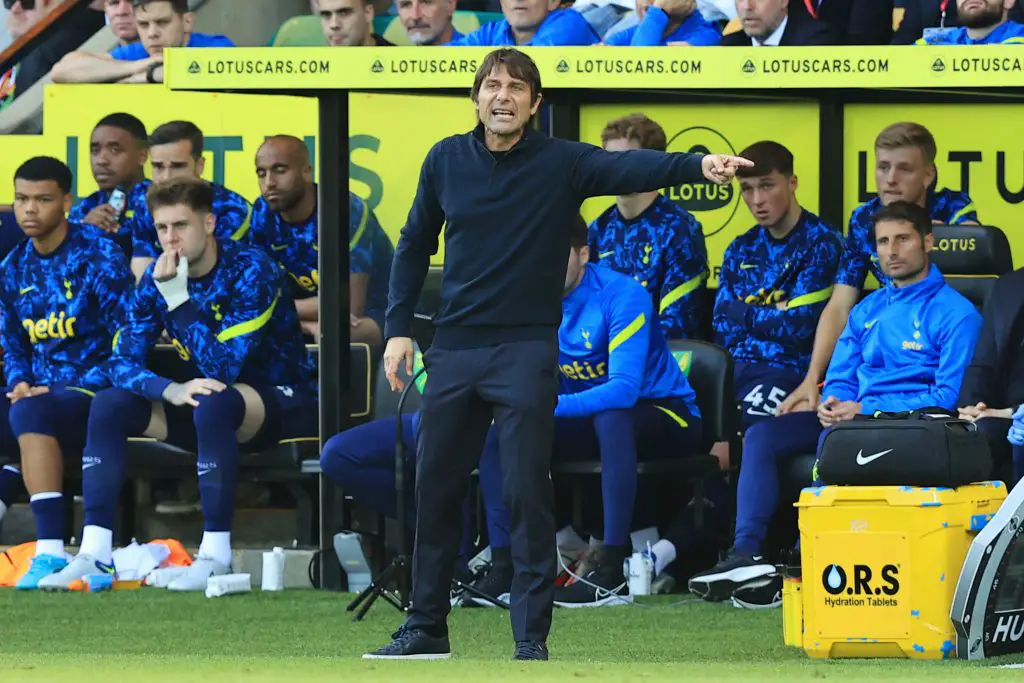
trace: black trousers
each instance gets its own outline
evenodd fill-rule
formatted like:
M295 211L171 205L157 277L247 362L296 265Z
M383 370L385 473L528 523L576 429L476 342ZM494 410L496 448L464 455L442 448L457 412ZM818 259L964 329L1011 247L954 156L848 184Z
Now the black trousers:
M472 471L477 466L493 418L499 441L505 501L511 511L511 554L515 572L511 592L511 619L515 640L546 641L551 625L557 565L553 489L550 478L550 464L554 431L554 409L557 398L557 340L553 332L551 340L512 342L490 347L458 350L430 348L423 359L428 373L421 408L415 489L417 514L411 604L406 626L444 632L450 607L450 586L462 532L462 508Z

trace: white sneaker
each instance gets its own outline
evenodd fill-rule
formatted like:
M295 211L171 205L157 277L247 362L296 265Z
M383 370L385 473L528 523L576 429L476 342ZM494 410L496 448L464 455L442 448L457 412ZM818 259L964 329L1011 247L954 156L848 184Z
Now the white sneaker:
M50 591L66 591L70 589L70 584L87 576L99 574L114 574L115 570L113 565L104 564L89 554L81 553L74 558L65 568L40 580L38 586L39 590Z
M169 566L152 571L145 579L145 585L153 587L162 588L168 587L170 583L185 574L188 568L183 566Z
M208 580L212 576L225 575L231 572L229 567L211 558L204 556L197 556L195 560L186 570L183 574L171 582L167 587L168 591L181 592L201 592L206 591Z

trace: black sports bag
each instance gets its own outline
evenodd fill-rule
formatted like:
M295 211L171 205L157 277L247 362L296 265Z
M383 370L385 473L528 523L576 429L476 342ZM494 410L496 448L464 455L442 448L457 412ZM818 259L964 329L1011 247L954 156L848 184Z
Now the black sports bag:
M960 419L943 408L897 413L879 413L874 416L860 416L832 427L824 437L818 457L817 472L822 482L829 485L891 486L897 485L955 487L986 480L991 476L992 458L987 441L974 424Z

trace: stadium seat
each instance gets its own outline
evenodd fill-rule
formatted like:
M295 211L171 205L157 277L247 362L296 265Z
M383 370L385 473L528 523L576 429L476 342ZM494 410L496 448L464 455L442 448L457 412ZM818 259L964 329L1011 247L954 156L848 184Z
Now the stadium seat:
M701 523L704 498L701 494L703 479L720 471L719 459L710 453L713 444L723 442L730 443L730 471L738 470L741 454L741 443L738 430L739 408L735 399L733 381L734 362L730 354L720 347L706 342L694 340L674 340L669 343L673 354L697 395L698 406L701 412L703 428L703 442L700 454L690 456L639 462L637 470L640 475L680 476L693 484L695 521ZM573 476L573 523L579 527L582 518L583 476L601 475L601 460L552 462L552 474Z
M296 538L301 545L312 546L317 536L314 512L314 499L317 481L304 471L303 462L319 457L319 435L285 440L267 450L241 453L239 465L239 481L277 483L286 487L295 499L297 516ZM144 496L144 485L150 480L163 478L174 479L194 476L197 457L195 453L149 438L129 439L126 467L126 480L134 482L124 490L118 536L119 542L126 543L136 534L135 517L138 500ZM373 372L371 349L367 344L350 344L352 417L368 416L371 410L369 382ZM181 376L181 361L175 349L169 345L158 345L150 357L150 366L169 376ZM80 479L80 470L70 468L66 475L69 479ZM318 347L310 346L315 353Z
M1013 263L1011 249L1006 236L999 228L990 226L956 226L938 225L933 228L935 247L931 254L932 260L944 274L948 283L980 309L983 305L999 277L1013 270Z

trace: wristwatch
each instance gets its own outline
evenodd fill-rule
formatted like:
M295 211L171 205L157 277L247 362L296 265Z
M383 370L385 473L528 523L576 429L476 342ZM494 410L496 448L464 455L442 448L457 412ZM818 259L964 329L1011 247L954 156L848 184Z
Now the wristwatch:
M162 63L153 63L148 66L146 70L146 76L147 82L152 84L159 83L155 78L155 73L156 69L162 67Z

